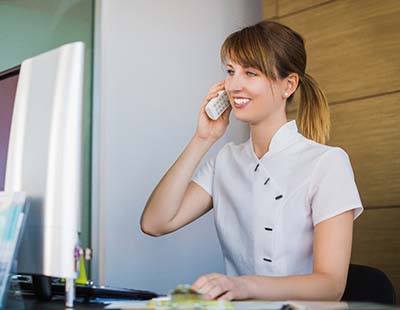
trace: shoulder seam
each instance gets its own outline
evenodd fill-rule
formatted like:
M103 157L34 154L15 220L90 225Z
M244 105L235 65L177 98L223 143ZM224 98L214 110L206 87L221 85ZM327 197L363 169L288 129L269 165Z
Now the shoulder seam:
M337 149L339 149L339 147L335 147L331 146L333 147L329 149L322 154L315 165L311 173L309 180L310 180L309 187L307 191L307 200L310 196L311 186L312 182L311 182L314 176L315 172L319 166L322 160L327 154L332 152L333 151Z
M219 159L226 150L229 145L233 143L234 142L228 142L226 143L220 148L215 156L215 166L217 163L218 157Z

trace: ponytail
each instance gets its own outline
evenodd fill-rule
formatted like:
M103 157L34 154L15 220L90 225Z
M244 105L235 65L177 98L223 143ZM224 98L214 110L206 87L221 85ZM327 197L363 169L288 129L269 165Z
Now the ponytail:
M328 102L326 97L315 80L309 75L306 72L300 79L300 87L301 91L299 108L298 108L296 120L299 127L299 131L307 138L315 141L324 145L329 140L330 124L330 115Z

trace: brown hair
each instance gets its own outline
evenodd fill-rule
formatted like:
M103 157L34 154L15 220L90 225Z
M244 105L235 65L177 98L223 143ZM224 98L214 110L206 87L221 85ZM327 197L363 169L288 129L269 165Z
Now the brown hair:
M253 67L259 70L272 80L283 79L293 72L299 74L300 100L296 120L300 132L306 137L320 143L324 143L329 139L330 123L330 119L329 106L325 95L316 82L309 74L305 73L306 65L306 53L303 38L296 32L286 26L274 21L265 20L254 25L242 29L229 35L224 42L221 48L221 59L224 64L228 59L245 67ZM288 105L292 102L297 89L287 100Z

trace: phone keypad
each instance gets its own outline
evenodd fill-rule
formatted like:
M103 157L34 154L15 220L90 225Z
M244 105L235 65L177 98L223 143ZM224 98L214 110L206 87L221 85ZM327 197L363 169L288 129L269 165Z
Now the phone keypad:
M217 100L216 105L217 112L218 114L222 113L227 106L227 96L225 95L223 96L222 96Z
M215 120L216 119L223 113L226 108L230 105L228 97L225 92L224 94L214 99L210 106L207 108L206 109L207 112L211 118Z

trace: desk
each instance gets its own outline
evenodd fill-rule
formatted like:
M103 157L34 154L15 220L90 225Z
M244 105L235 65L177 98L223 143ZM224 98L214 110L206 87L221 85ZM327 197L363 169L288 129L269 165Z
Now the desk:
M6 305L5 310L11 309L14 310L56 310L65 309L65 302L63 298L59 298L49 301L41 301L37 300L34 296L25 296L22 298L9 298ZM83 310L104 309L105 305L103 304L87 303L83 303L75 302L75 306L73 309L79 310Z
M9 299L7 305L5 309L20 310L56 310L65 309L64 300L60 298L47 302L39 301L33 296L24 296L24 299ZM352 310L387 310L400 309L400 307L385 305L368 303L350 302L349 301L347 309ZM106 305L104 304L96 304L82 303L76 302L74 309L79 310L83 310L104 309ZM340 309L331 305L333 304L328 302L327 303L319 302L321 306L311 307L306 309L316 310L321 309L325 310L329 309L333 310ZM262 310L262 308L257 308L258 310ZM309 303L312 304L313 302Z

